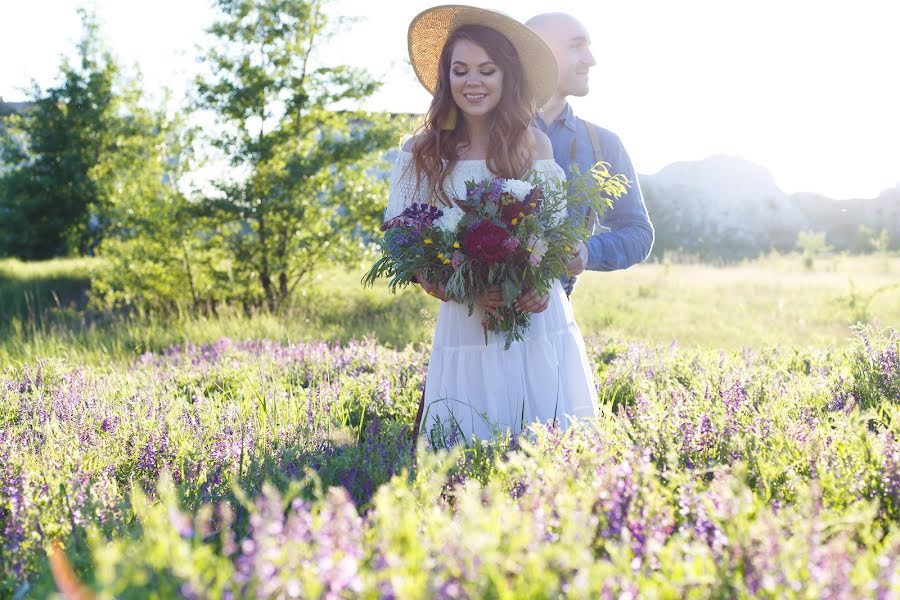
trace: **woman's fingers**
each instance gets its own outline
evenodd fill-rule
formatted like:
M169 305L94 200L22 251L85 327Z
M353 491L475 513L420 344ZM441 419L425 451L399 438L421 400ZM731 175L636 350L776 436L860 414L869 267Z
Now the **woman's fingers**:
M549 305L549 296L539 296L532 290L526 290L519 298L516 303L516 309L522 312L533 312L531 313L543 312Z
M498 309L494 308L485 308L485 312L491 315L498 320L501 321L503 320L503 316Z
M495 305L503 305L503 296L501 291L498 286L493 286L490 288L488 288L482 297L486 302Z
M483 307L487 308L494 307L500 307L504 305L503 296L498 287L490 288L484 293L476 297L477 303Z
M527 311L530 306L535 302L536 296L535 292L532 290L527 290L519 296L516 302L516 308L521 311Z

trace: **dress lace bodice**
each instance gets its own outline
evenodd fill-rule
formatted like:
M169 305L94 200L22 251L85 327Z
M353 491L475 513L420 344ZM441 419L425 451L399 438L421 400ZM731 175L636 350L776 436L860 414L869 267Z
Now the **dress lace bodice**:
M432 203L427 187L427 183L423 181L421 185L417 186L415 170L411 152L400 151L394 163L391 176L389 198L384 217L385 222L396 216L413 203ZM466 190L465 181L480 181L494 176L488 168L485 160L460 160L445 182L444 188L450 198L465 196ZM552 159L542 159L534 161L534 170L544 179L557 179L564 182L566 175L562 168Z

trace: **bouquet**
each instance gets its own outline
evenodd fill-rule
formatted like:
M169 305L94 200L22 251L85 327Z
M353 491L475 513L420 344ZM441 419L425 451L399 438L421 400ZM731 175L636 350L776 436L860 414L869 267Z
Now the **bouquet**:
M381 276L389 277L392 292L413 282L417 273L431 283L443 285L449 298L467 304L470 316L474 312L475 298L496 286L501 290L504 306L498 309L500 318L487 312L482 320L486 344L488 331L505 333L505 350L516 340L522 340L533 315L514 309L514 302L524 290L532 289L539 295L547 295L555 280L565 275L574 247L588 235L585 220L566 218L567 208L576 215L586 212L571 209L586 208L601 216L631 183L623 175L610 175L607 163L597 163L589 173L591 181L579 176L570 184L556 180L541 180L535 175L528 181L498 178L466 183L465 198L454 198L450 206L437 207L429 204L414 204L382 225L381 256L363 278L364 284L371 286Z

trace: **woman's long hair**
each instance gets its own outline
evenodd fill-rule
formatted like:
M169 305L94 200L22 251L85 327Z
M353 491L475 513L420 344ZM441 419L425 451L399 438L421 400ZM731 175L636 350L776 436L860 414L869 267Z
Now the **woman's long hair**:
M494 29L477 25L466 25L459 28L449 36L441 52L438 79L433 98L412 150L418 184L426 177L429 187L443 204L449 205L450 201L444 190L444 182L459 160L458 148L467 146L470 141L464 118L459 113L455 129L442 129L454 110L461 112L453 99L449 80L452 50L458 40L467 40L483 48L490 58L503 72L501 99L491 114L491 128L486 160L488 168L497 177L519 179L528 174L534 159L534 149L527 134L536 109L534 98L525 82L524 73L518 53L508 39Z

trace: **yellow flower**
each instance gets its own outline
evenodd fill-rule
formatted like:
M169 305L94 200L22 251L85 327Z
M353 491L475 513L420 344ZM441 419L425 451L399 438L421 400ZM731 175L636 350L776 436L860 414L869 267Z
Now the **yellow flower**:
M437 253L436 257L439 259L443 259L444 257L445 256L441 253Z
M422 241L425 245L429 245L432 244L432 239L428 238L426 238Z
M536 208L536 202L531 202L529 206L532 208Z
M514 218L511 220L511 224L515 226L518 222L518 218Z
M460 248L460 244L458 242L454 242L452 247L455 249L459 249Z
M443 265L447 265L451 263L451 260L447 259L443 259L442 263Z
M518 217L523 218L525 216L524 212L520 212L518 216Z

